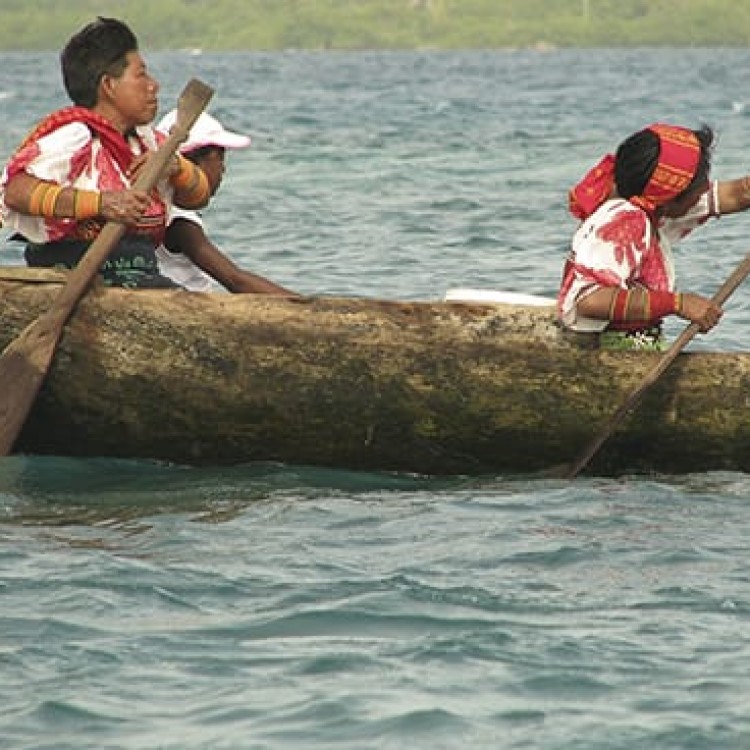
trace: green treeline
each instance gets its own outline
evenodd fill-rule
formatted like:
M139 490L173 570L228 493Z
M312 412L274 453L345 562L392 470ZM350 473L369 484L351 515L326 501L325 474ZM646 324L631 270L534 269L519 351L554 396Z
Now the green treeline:
M2 0L0 7L0 50L58 50L75 30L97 15L115 16L130 23L145 49L201 48L205 50L352 49L410 49L507 48L541 45L577 47L616 46L745 46L750 44L750 2L743 0L63 0Z

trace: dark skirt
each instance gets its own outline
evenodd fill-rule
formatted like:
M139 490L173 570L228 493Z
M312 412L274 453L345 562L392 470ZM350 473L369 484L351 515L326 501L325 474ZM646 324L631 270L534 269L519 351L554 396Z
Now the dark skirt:
M102 265L99 271L105 285L129 288L181 288L175 282L159 273L158 263L154 246L149 238L133 235L126 235L119 242ZM81 259L91 243L87 241L57 241L43 244L30 243L26 245L24 256L28 266L53 268L57 267L74 268Z

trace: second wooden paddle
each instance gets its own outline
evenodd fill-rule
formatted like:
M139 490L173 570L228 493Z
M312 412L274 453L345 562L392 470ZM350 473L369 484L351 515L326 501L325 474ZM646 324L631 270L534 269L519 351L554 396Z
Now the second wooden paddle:
M612 416L601 431L589 444L579 457L564 474L569 478L575 478L585 467L627 414L636 406L647 389L656 382L678 355L699 331L699 325L692 323L687 326L635 389ZM722 306L750 273L750 255L749 253L711 299L715 304Z

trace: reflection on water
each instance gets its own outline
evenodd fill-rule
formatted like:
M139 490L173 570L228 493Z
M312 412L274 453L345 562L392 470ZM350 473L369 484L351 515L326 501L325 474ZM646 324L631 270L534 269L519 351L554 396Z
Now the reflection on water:
M266 463L223 467L188 467L150 461L99 458L83 459L48 456L11 456L0 460L0 522L62 526L80 524L124 524L146 516L173 513L185 514L198 522L217 523L232 519L250 504L273 500L305 501L321 494L357 495L362 493L435 489L457 485L462 479L431 478L412 474L372 473Z

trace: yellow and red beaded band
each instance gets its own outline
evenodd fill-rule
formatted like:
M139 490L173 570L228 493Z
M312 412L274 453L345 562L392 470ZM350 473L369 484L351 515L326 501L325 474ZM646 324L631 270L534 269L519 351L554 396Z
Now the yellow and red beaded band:
M175 190L179 191L182 202L192 205L203 205L210 195L210 187L205 173L191 161L183 157L178 155L180 165L180 169L171 179L171 183Z
M63 188L56 184L48 182L41 181L34 187L29 198L29 215L42 216L51 218L55 217L55 210L58 198Z
M59 218L58 203L61 193L66 189L54 183L40 181L33 189L29 198L28 211L30 215L48 218ZM72 218L79 220L93 218L101 214L101 193L98 191L69 188L72 192Z
M90 190L74 189L73 194L73 215L75 219L82 220L96 217L101 215L102 199L102 194L98 191Z

